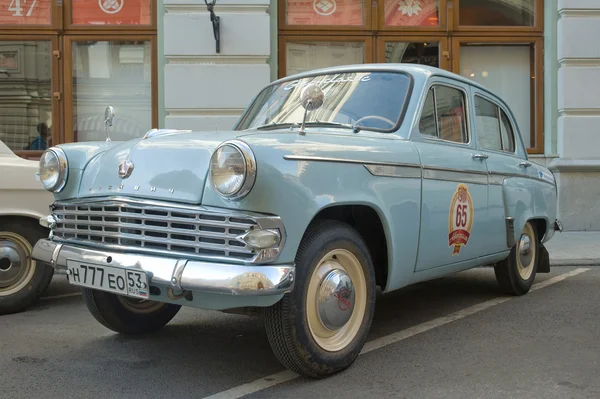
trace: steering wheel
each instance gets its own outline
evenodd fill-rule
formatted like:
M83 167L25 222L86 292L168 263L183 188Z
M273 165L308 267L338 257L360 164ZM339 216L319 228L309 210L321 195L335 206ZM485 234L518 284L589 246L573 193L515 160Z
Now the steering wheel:
M355 122L354 121L354 126L358 126L358 123L363 120L366 119L377 119L382 120L388 123L393 127L395 126L395 122L392 121L384 117L383 117L376 115L368 115L363 117L362 117Z

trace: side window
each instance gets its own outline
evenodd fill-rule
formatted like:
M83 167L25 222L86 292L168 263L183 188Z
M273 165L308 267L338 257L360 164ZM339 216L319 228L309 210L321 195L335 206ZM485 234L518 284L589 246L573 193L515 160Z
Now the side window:
M477 136L480 147L487 149L499 151L514 152L515 150L514 133L509 120L505 112L496 105L491 102L480 97L475 96L476 122L476 126Z
M435 88L436 98L436 104L439 132L439 138L444 140L462 143L467 143L468 139L466 131L465 104L464 94L460 90L445 86L440 85Z
M419 123L419 127L421 134L430 136L437 137L437 128L435 114L434 91L431 87L427 95Z
M480 147L491 150L502 151L502 145L500 133L500 123L498 115L499 108L489 101L475 95L476 127L476 131L477 137Z
M515 151L515 147L514 134L512 127L508 118L504 111L500 110L501 120L501 134L503 149L504 151L513 152Z
M464 143L468 142L465 107L465 97L462 91L457 89L442 85L434 85L428 92L419 123L419 127L421 134L449 141Z

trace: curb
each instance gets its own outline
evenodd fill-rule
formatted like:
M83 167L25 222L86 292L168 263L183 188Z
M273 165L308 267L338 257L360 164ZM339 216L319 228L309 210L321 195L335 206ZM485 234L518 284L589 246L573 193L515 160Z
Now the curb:
M600 258L588 259L550 259L550 266L600 266Z

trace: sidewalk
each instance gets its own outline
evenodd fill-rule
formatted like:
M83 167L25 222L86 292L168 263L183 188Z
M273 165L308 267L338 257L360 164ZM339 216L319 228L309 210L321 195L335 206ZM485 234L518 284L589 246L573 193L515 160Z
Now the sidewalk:
M600 232L596 231L568 232L559 232L557 231L552 239L545 244L550 256L550 262L551 266L600 266Z

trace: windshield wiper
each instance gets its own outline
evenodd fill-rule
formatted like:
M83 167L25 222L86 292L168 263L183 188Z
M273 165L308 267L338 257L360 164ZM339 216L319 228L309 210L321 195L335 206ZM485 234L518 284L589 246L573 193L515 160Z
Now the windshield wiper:
M290 126L299 125L298 123L280 123L273 122L266 124L262 125L252 128L254 130L262 130L272 128L281 128Z
M345 128L352 129L354 133L356 133L360 131L359 127L355 125L348 124L336 122L320 121L316 120L314 121L306 122L305 125L310 125L333 126Z

